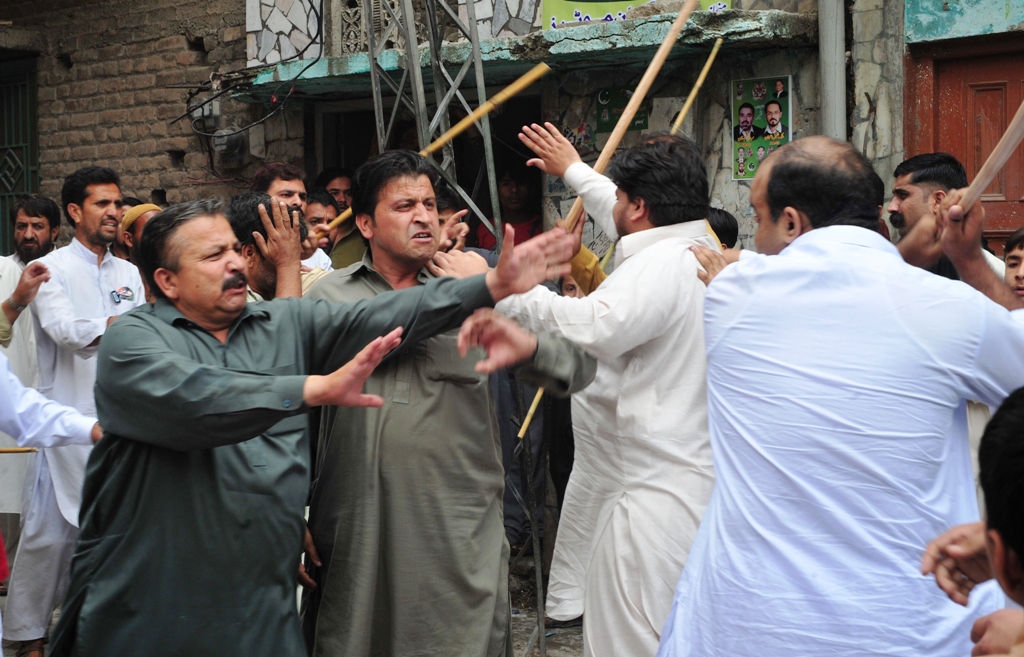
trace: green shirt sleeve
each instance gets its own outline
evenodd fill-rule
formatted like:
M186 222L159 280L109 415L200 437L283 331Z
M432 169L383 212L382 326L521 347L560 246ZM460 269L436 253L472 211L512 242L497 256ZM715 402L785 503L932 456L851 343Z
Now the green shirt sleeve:
M175 450L204 449L248 440L266 431L283 419L307 410L302 398L305 376L277 376L256 372L239 371L201 362L174 352L158 332L138 318L128 315L111 325L100 344L95 391L98 417L105 432Z
M311 290L311 297L320 297L315 303L301 302L312 314L309 320L311 352L313 370L317 373L330 373L345 364L368 343L398 327L403 327L402 343L391 356L397 355L416 342L456 328L479 307L493 307L494 302L486 285L484 274L464 279L444 278L431 280L427 284L401 290L385 292L372 298L352 303L330 303L329 281L323 281Z
M542 388L556 396L563 397L583 389L593 381L596 373L596 361L582 347L559 335L541 332L538 336L537 350L531 362L520 366L516 372L516 378Z
M13 328L11 324L4 313L0 310L0 346L7 348L10 344L13 337Z

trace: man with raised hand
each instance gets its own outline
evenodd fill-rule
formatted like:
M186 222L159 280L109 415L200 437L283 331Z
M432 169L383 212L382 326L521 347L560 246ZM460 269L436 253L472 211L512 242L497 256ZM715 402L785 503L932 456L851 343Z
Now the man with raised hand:
M316 657L410 657L427 654L451 657L497 657L511 653L511 640L508 589L508 548L502 518L503 472L497 423L486 370L460 358L455 333L439 333L388 361L367 381L367 390L386 398L386 406L370 409L324 408L310 505L309 528L322 561L311 570L316 586L304 604L303 620L308 646ZM353 204L356 226L370 246L360 262L326 276L311 289L309 296L336 302L383 301L394 289L408 293L438 284L426 267L439 249L441 234L434 190L439 179L435 167L412 151L390 151L367 161L354 173ZM533 354L534 381L556 392L574 390L588 383L594 372L582 350L557 337L539 336ZM514 253L554 240L564 261L571 255L571 238L562 231L547 232L515 247L509 226L503 251L488 276L506 268Z
M583 196L585 206L613 239L618 238L615 271L586 298L561 297L541 287L506 300L497 307L533 331L550 330L573 340L599 361L595 384L573 397L574 464L565 495L548 592L548 615L559 621L583 616L585 655L653 655L672 602L673 581L683 567L712 490L714 475L707 429L705 378L706 368L702 320L705 287L697 278L697 263L690 246L719 247L707 231L708 186L703 159L694 141L681 137L656 137L618 154L609 167L611 183L578 161L563 169L564 162L579 157L549 128L524 128L522 137L541 158L530 161L552 175L561 175ZM615 200L608 209L608 183Z
M248 303L246 267L240 245L218 202L202 201L176 205L153 218L145 229L140 249L145 275L157 300L114 322L101 343L95 391L97 412L105 431L90 460L83 493L81 533L51 655L86 657L117 654L251 657L305 654L295 601L295 580L304 533L303 512L309 485L309 451L305 413L316 405L380 406L385 400L359 392L365 379L405 332L398 354L418 351L418 341L458 326L471 312L559 273L570 249L566 236L545 235L545 241L507 251L499 265L485 275L461 281L444 280L359 303L334 304L319 300L290 298Z

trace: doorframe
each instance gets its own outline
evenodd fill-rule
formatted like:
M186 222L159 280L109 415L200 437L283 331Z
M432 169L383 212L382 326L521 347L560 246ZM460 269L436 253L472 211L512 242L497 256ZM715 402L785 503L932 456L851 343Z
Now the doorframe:
M904 59L905 84L904 89L904 145L905 159L921 153L933 152L936 147L936 126L938 122L938 88L936 72L937 65L946 60L977 56L1010 54L1024 51L1024 40L1019 33L1012 33L941 41L924 44L909 44ZM920 112L918 107L931 107L931 112Z
M947 60L1024 52L1024 40L1019 33L1012 33L948 40L924 44L909 44L904 59L904 159L923 153L934 152L937 148L936 127L939 121L938 85L936 72L939 64ZM1001 244L1013 232L1002 229L984 229L983 236L1001 249ZM929 112L919 111L920 107L931 107Z
M0 187L0 212L0 255L13 253L14 249L12 224L8 219L8 214L17 196L38 193L40 186L40 175L38 117L37 53L24 51L0 49L0 80L25 85L23 116L26 121L24 126L15 126L14 131L24 130L25 144L21 175L21 189L8 191ZM0 108L0 118L4 118L4 111L17 109L13 107Z

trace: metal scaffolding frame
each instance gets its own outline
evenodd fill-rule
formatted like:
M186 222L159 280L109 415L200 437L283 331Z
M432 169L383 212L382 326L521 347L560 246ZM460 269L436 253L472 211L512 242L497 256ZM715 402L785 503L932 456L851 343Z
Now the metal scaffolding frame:
M454 9L448 0L364 0L363 14L371 68L371 84L379 149L382 153L391 141L399 114L404 108L414 116L418 143L421 150L450 128L449 110L453 103L469 115L473 110L460 90L472 67L478 104L485 103L486 95L474 0L455 0ZM432 157L427 158L480 220L494 235L500 250L503 240L489 120L485 115L478 124L483 144L483 163L477 172L473 189L468 193L457 182L453 147L450 142L442 148L440 163ZM519 503L525 507L531 530L534 550L538 623L523 654L530 654L536 644L542 657L546 654L544 629L545 619L540 543L538 529L542 519L537 517L529 433L516 447L513 459L522 459L526 493L525 501L516 489L518 482L508 482ZM472 56L460 65L454 75L443 65L441 53L446 34L467 39L471 45ZM382 53L392 48L403 52L401 75L398 80L380 64ZM429 107L420 48L420 32L425 30L434 103ZM474 201L485 176L488 186L493 220L484 214ZM526 412L518 382L514 384L520 416ZM385 90L394 95L394 102L389 106L385 104ZM459 4L465 7L466 22L458 16ZM513 417L513 422L519 425L520 417Z
M466 22L459 18L457 0L454 9L448 0L415 0L364 0L363 16L371 65L371 83L379 148L382 153L391 140L398 116L404 107L414 118L418 143L421 150L450 127L449 112L453 103L468 114L473 110L462 93L461 87L472 67L479 104L487 100L474 2L464 0ZM489 119L485 115L478 124L483 144L483 164L477 173L474 188L468 192L458 184L452 143L446 144L441 151L442 160L428 159L484 225L495 235L500 248L502 237ZM471 45L472 56L460 65L454 76L442 64L441 50L446 34L453 30L458 37L467 39ZM403 52L401 75L398 80L380 64L382 53L392 48ZM421 31L428 46L430 74L433 94L432 105L428 105L428 96L424 83L423 59L420 47ZM492 212L489 218L473 201L485 176L490 194ZM384 94L388 90L394 97L394 103L386 107Z

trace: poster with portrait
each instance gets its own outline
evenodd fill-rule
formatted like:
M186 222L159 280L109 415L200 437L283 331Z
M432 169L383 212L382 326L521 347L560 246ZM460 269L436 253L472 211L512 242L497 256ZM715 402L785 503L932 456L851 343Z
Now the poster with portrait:
M732 81L730 91L732 110L732 167L734 180L752 179L760 165L768 155L791 140L792 115L791 110L791 76L779 76L767 78L738 80Z

